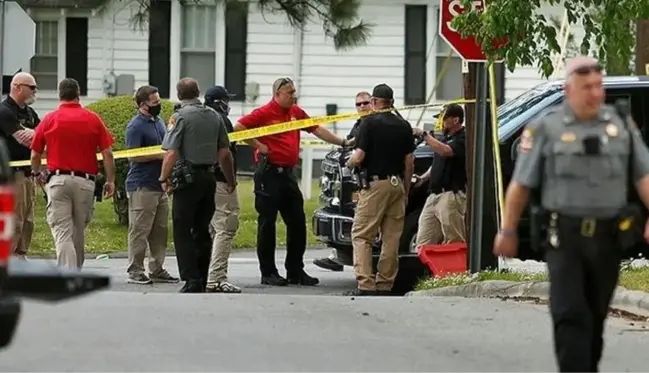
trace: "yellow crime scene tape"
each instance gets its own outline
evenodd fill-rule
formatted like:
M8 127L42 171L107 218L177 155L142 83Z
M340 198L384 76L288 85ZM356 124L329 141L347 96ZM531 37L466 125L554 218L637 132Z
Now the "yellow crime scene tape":
M228 134L230 142L238 142L262 137L306 128L360 117L363 114L357 113L347 113L334 115L314 117L305 119L279 123L257 128L234 132ZM145 156L155 155L164 153L160 145L152 146L119 150L113 153L114 159L120 159ZM404 106L399 108L392 108L373 111L372 113L377 113L408 110L421 108L436 107L436 106L443 107L450 104L457 104L474 103L476 100L470 100L461 99L440 103L434 103ZM10 167L23 167L31 165L30 160L10 161ZM301 144L306 145L322 145L326 143L320 140L310 140L301 140ZM97 156L98 162L103 159L102 155L98 152ZM438 125L441 125L442 114L438 120ZM46 164L46 158L43 158L41 164Z

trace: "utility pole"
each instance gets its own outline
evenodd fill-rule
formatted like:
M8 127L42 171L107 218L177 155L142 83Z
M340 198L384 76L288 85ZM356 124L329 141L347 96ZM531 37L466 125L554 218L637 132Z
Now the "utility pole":
M636 67L635 71L637 75L649 75L649 20L643 20L636 23L636 54L635 63Z
M467 233L471 230L472 213L471 208L472 193L471 178L473 174L472 163L474 149L475 119L475 103L467 103L465 106L465 124L467 140L466 155L466 167L468 179L467 186L467 208L465 218L465 225ZM475 100L476 96L476 76L478 68L481 65L477 63L465 63L463 65L463 98L467 100Z

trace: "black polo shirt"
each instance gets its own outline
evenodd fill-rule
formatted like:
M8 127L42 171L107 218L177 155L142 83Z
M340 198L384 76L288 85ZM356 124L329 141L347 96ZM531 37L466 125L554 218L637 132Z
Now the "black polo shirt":
M359 127L357 135L357 148L362 149L365 153L365 157L361 166L368 171L368 176L373 176L386 177L392 175L398 175L403 176L405 169L405 164L404 159L406 155L414 152L415 148L413 132L410 124L392 113L379 113L364 117Z
M453 151L453 155L449 157L444 157L436 153L434 156L431 171L429 187L431 193L440 193L443 191L465 191L467 182L466 161L466 133L463 126L460 130L453 134L445 136L442 142L450 146Z
M30 148L21 145L12 135L19 130L26 128L35 129L40 120L35 111L30 106L20 107L9 95L0 105L0 136L4 139L7 144L11 160L13 161L28 160L30 159L31 152Z
M227 132L229 133L233 133L233 126L228 116L218 111L216 112L223 118ZM222 182L227 182L227 181L219 165L216 166L215 171L216 180ZM237 150L236 146L236 142L231 142L230 147L231 152L233 157L233 164L235 173L236 175L236 154Z

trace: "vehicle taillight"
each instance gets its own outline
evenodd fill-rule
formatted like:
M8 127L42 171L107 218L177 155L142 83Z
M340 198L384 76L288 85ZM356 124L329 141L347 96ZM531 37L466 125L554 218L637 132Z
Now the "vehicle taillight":
M15 216L14 212L15 206L15 197L14 188L8 184L4 186L0 186L0 266L6 266L9 259L13 243L13 238L15 231Z

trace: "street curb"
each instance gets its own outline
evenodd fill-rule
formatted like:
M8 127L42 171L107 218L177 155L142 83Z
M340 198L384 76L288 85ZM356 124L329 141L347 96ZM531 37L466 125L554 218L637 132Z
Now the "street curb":
M545 300L549 299L549 282L520 282L497 280L470 283L462 285L452 286L435 289L409 292L405 296L423 297L450 296L476 298L521 297L537 298ZM633 291L617 286L615 293L610 307L620 309L635 314L649 317L649 294L641 291Z

